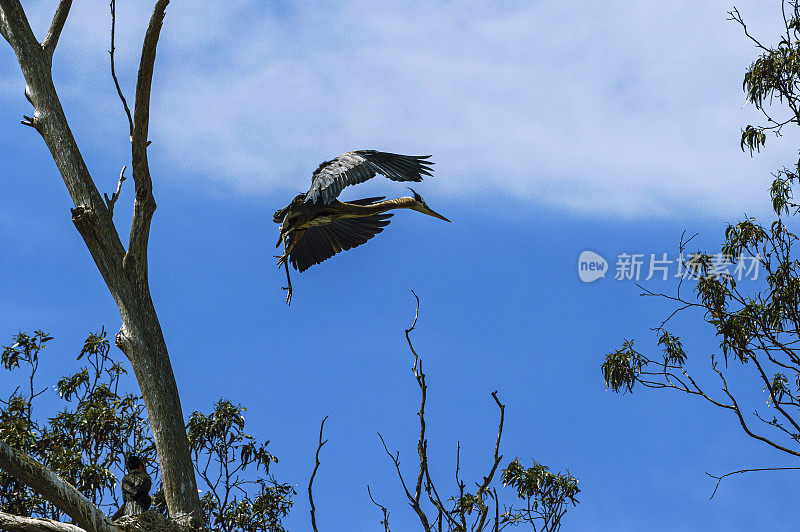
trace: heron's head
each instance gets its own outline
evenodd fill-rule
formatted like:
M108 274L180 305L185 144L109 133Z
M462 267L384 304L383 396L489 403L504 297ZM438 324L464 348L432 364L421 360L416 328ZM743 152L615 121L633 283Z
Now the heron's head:
M415 202L415 206L412 208L417 211L437 218L443 220L447 222L451 222L449 219L432 210L426 203L422 197L413 189L410 187L406 187L412 192Z
M128 455L126 458L126 469L129 471L137 470L144 471L144 463L140 457L136 455Z
M283 222L288 212L294 207L296 207L301 204L305 201L305 193L301 193L296 196L289 205L285 207L274 212L273 219L274 223L279 223L279 224Z
M286 207L278 210L274 212L273 219L274 223L282 223L286 214L288 211L289 207L288 206Z

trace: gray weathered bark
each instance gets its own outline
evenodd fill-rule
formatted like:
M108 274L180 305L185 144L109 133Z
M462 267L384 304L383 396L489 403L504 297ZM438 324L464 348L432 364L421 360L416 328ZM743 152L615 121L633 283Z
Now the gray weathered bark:
M36 491L73 519L77 525L88 531L95 532L111 532L119 530L100 509L69 484L52 471L24 453L15 450L4 442L0 441L0 467ZM8 517L0 517L0 529L5 530L12 529L8 514L1 514ZM26 522L15 521L17 524L30 526L36 523L43 525L54 522L46 520L30 520Z
M0 0L0 33L13 48L27 84L25 92L34 109L33 117L25 117L23 123L37 130L46 143L75 205L72 211L72 221L82 237L119 309L122 325L115 341L132 363L147 409L158 453L167 504L171 517L180 522L198 525L200 521L199 500L178 392L166 346L149 290L147 263L147 249L151 219L156 208L147 156L150 91L157 44L168 0L157 0L144 40L136 88L132 141L132 163L135 194L134 212L127 251L123 245L112 221L112 215L93 182L69 126L53 84L51 72L52 58L72 1L61 0L46 38L41 45L35 37L19 0Z
M0 530L11 532L87 532L83 529L73 525L47 519L23 517L0 512Z

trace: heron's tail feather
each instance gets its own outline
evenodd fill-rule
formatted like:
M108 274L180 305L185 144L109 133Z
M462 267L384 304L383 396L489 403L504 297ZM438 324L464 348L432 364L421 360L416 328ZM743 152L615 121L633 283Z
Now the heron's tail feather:
M127 501L112 517L113 520L116 520L124 516L136 516L144 513L145 509L143 506L136 501Z

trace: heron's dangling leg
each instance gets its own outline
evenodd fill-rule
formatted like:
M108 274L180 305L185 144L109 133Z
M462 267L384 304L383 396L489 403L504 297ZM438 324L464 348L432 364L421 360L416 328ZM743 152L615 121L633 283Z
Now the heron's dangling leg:
M287 305L290 305L292 297L292 287L290 278L290 274L287 261L284 261L284 267L286 272L287 280L287 286L281 288L287 291L287 295L286 300Z
M288 260L289 253L294 246L294 242L289 245L287 250L287 244L290 239L289 234L283 236L284 250L283 255L279 257L278 266L279 268L282 262L285 269L287 280L287 286L281 288L287 291L287 296L286 301L287 305L290 305L292 297L292 287L288 265ZM295 243L296 239L294 239Z
M285 265L288 259L289 255L296 244L302 236L305 230L298 230L296 231L292 231L288 233L284 236L284 253L279 256L274 256L279 259L277 265L278 266Z

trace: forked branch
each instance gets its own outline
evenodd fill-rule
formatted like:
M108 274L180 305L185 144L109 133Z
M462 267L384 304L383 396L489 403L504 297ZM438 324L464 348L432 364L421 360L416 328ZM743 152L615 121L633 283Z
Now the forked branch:
M113 212L115 204L118 199L121 192L121 188L123 183L126 179L124 175L127 166L123 166L119 178L116 190L110 198L106 193L104 196L110 215L113 216Z
M760 468L744 469L731 472L718 476L706 472L707 475L712 478L717 480L715 487L710 497L712 500L717 491L722 480L730 476L750 472L774 471L795 470L800 470L800 467L774 467L772 468Z

